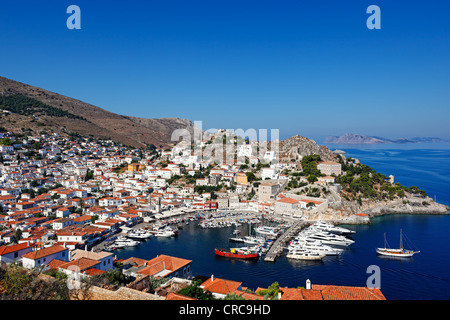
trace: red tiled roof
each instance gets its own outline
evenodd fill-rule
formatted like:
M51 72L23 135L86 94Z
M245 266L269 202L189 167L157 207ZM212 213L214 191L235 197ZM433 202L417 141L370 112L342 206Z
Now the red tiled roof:
M36 251L33 251L28 253L23 256L25 258L31 259L33 260L48 256L56 253L61 252L68 249L58 245L55 245L50 247L41 249Z
M25 243L18 244L6 246L0 246L0 256L3 255L21 250L31 247L28 243L25 242Z
M139 271L138 273L147 274L151 276L156 274L164 270L174 271L179 269L192 262L193 261L180 258L173 257L165 255L161 255L147 262L147 267Z
M197 299L189 297L176 293L172 292L173 293L170 293L166 296L166 300L197 300Z
M316 290L320 290L324 300L386 300L386 299L379 289L375 289L364 287L335 286L329 285L313 285L312 289Z
M204 288L203 289L214 293L225 294L232 293L236 291L240 287L242 283L240 282L229 280L222 279L218 278L214 278L211 282L211 278L208 279L200 285Z

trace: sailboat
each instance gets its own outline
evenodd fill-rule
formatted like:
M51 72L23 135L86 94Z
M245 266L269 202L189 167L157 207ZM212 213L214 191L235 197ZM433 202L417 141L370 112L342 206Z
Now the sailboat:
M403 240L402 231L400 228L400 248L398 249L392 249L387 247L386 234L384 234L384 238L385 246L384 248L378 248L377 247L376 252L381 255L395 257L412 257L415 253L419 253L421 251L416 251L405 249L404 250L403 244Z

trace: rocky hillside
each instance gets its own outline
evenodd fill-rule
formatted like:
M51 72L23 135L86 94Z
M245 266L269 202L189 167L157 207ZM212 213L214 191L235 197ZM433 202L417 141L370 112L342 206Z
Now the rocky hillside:
M86 136L92 136L96 138L109 138L117 142L136 147L144 147L151 144L165 147L172 144L171 139L172 132L176 129L187 129L192 133L193 125L190 120L174 118L150 119L131 117L116 114L84 102L2 77L0 77L0 109L6 109L12 113L3 113L0 117L0 126L11 131L18 132L31 131L37 133L47 130L57 132L76 133ZM22 101L30 98L18 108L11 105L11 101Z
M297 135L290 138L280 141L279 145L280 153L280 161L289 161L292 159L300 160L302 157L313 154L318 154L323 161L332 161L335 157L331 150L325 146L318 145L315 141L301 136Z

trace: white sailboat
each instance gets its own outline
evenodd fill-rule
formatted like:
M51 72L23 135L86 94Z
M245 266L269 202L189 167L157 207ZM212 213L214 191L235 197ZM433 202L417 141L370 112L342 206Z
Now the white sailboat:
M384 248L378 248L377 247L376 252L381 255L393 257L411 257L415 254L420 252L421 251L416 251L405 249L404 250L403 244L403 240L402 231L400 228L400 248L398 249L392 249L387 247L386 234L384 234L384 238L385 246Z

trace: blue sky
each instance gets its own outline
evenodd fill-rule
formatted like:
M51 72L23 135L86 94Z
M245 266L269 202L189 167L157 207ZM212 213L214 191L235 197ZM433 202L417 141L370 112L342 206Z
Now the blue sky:
M355 133L392 138L422 136L450 137L450 23L448 19L449 1L307 0L303 1L227 0L93 1L77 0L39 1L23 0L0 2L0 75L9 78L82 100L116 113L147 118L177 117L203 121L203 128L279 129L282 139L297 134L320 140L327 135ZM81 30L68 30L66 8L73 3L81 8ZM366 8L373 3L381 8L381 30L368 30Z

